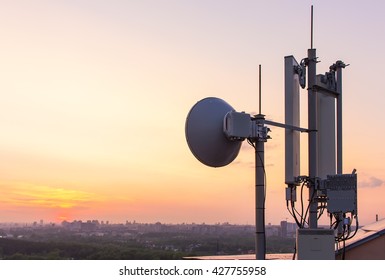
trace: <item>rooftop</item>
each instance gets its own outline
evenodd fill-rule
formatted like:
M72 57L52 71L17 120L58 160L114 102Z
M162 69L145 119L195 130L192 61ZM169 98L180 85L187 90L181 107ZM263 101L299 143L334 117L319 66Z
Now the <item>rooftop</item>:
M346 241L345 245L347 250L348 250L369 241L381 236L385 234L385 219L383 219L368 225L366 225L358 229L356 235L352 238Z
M197 260L255 260L256 258L255 254L245 254L243 255L225 255L207 256L187 257L184 259ZM284 254L266 254L266 260L292 260L293 256L293 253L288 253Z

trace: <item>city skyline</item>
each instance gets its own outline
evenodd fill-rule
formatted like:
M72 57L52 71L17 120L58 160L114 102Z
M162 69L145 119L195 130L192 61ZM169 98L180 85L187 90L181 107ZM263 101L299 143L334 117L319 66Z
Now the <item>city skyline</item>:
M339 59L350 65L343 72L343 116L344 174L358 169L358 215L360 224L367 224L384 217L385 177L382 161L385 155L382 143L384 138L385 100L380 84L385 56L381 53L385 46L385 36L378 29L385 24L382 12L385 7L384 2L354 3L347 1L247 1L110 1L86 1L81 2L15 1L0 4L0 33L3 39L0 56L0 222L30 222L37 218L54 222L95 219L116 222L128 220L169 223L217 223L254 224L254 154L251 147L243 143L239 156L234 162L224 168L210 168L201 164L191 153L185 140L184 125L189 110L200 99L210 96L222 98L239 111L254 113L258 110L258 65L262 64L262 111L269 120L284 122L284 56L293 55L299 60L305 57L310 46L310 6L314 4L314 46L320 61L317 65L317 73L322 74ZM271 127L272 131L265 152L267 182L266 223L277 224L283 220L293 221L286 208L284 176L284 133L282 129ZM301 135L301 174L307 175L307 135ZM305 89L301 93L301 126L307 127L307 93ZM325 213L321 224L328 224Z

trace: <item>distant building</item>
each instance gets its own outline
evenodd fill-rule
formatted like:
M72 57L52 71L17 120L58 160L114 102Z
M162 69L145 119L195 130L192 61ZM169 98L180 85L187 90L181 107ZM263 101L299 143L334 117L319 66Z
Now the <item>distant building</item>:
M288 225L287 221L281 221L280 226L281 226L280 235L282 237L286 238L288 235L288 230L287 232L288 228L287 225Z
M268 224L269 225L265 226L265 231L266 237L277 236L279 236L279 234L281 230L280 226Z
M98 224L92 221L88 221L85 223L81 223L81 230L84 231L95 231L97 228Z

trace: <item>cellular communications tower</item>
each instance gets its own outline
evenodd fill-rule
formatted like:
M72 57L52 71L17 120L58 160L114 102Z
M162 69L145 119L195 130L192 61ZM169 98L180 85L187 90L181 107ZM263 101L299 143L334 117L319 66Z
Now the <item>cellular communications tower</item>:
M307 51L307 56L298 62L293 56L286 56L284 60L285 76L285 124L266 120L261 111L261 90L259 90L259 114L255 115L235 111L231 105L216 97L209 97L201 100L194 105L188 114L185 127L185 133L188 145L194 156L204 164L213 167L220 167L231 163L238 155L242 143L245 139L255 149L255 220L256 226L255 245L256 259L265 259L265 183L264 146L269 137L269 126L279 127L285 129L285 163L286 205L298 227L296 241L296 259L334 259L340 245L344 249L344 241L352 237L358 228L357 209L357 176L355 170L348 174L343 174L342 115L342 71L347 65L338 60L329 67L329 71L323 74L317 74L316 69L318 61L313 44L313 32L311 32L311 48ZM308 175L300 174L300 133L306 133L308 137ZM300 88L307 89L308 99L308 128L300 128ZM318 220L326 210L330 218L330 228L319 228ZM304 187L308 188L307 206L304 202L303 192ZM298 203L300 208L296 209L297 199L297 189L301 189ZM310 14L313 27L313 7ZM261 66L258 73L261 86ZM355 219L355 232L352 225Z

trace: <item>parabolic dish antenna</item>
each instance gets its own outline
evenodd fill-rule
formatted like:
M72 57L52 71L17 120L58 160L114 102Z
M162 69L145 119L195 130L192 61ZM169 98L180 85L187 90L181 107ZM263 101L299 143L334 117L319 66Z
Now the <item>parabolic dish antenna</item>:
M229 164L237 157L242 143L241 141L232 141L228 139L224 133L223 128L224 118L227 113L235 110L227 103L221 99L213 97L208 97L197 102L192 108L188 114L185 126L185 133L187 142L190 149L194 156L201 162L206 165L213 167L221 167Z

